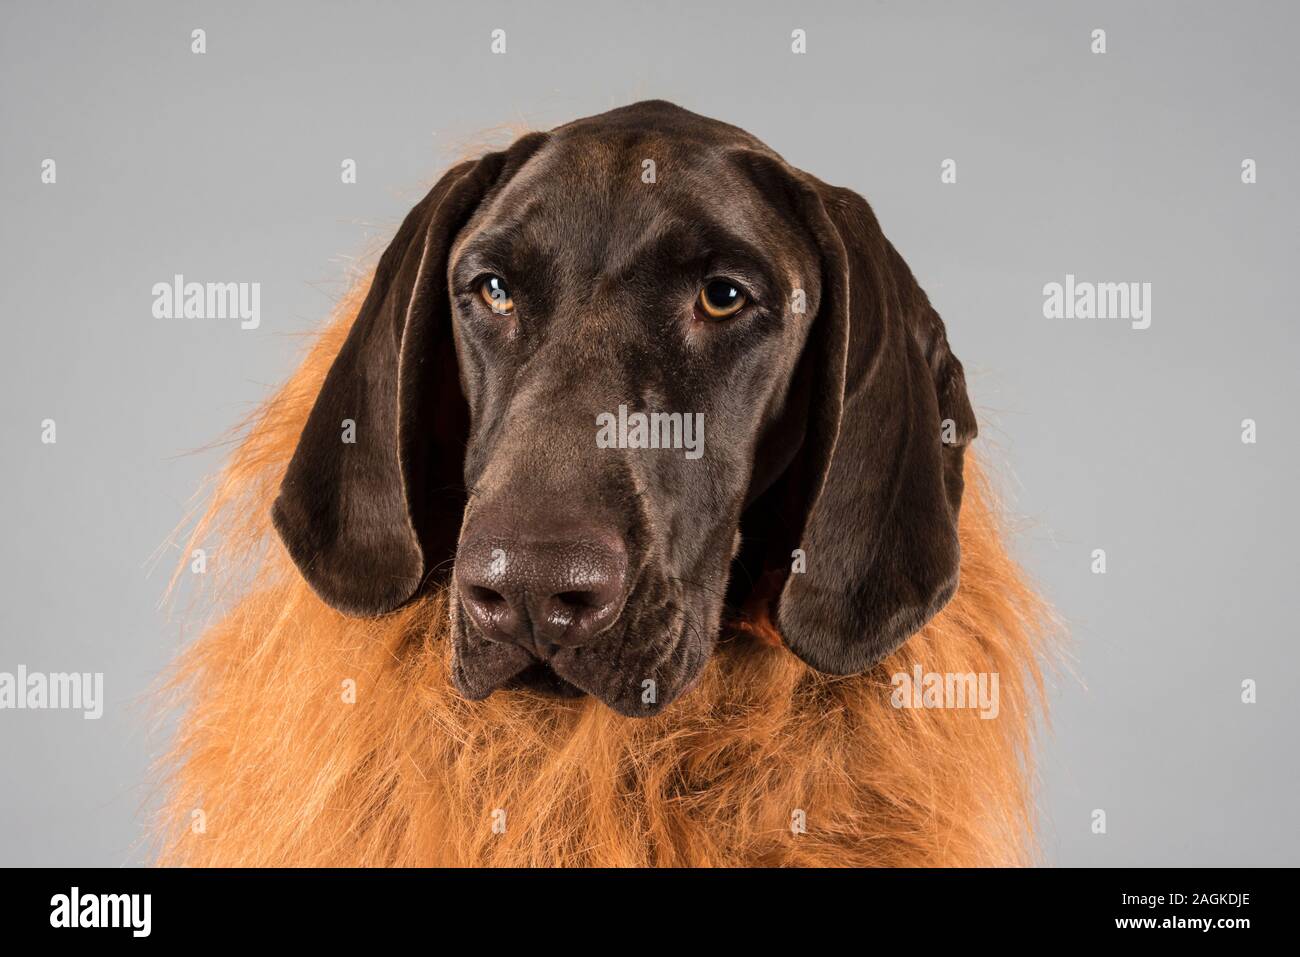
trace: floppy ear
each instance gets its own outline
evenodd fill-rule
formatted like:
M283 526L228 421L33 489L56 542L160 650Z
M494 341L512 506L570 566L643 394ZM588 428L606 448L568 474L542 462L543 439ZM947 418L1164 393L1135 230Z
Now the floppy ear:
M318 596L336 609L354 615L377 615L393 610L416 594L429 569L430 560L456 539L463 507L464 401L461 396L451 328L446 260L455 237L488 193L511 175L541 143L542 134L529 134L504 151L458 165L446 173L407 217L381 258L368 293L347 338L326 377L297 445L272 511L274 525L296 565Z
M818 670L836 674L856 674L874 665L919 630L948 602L957 588L960 552L956 525L963 487L963 452L977 432L960 362L950 353L943 324L900 256L884 237L868 204L857 194L806 177L799 190L804 216L816 239L822 261L820 298L801 361L802 377L812 385L802 450L791 471L798 483L805 572L789 574L777 606L777 627L793 652Z

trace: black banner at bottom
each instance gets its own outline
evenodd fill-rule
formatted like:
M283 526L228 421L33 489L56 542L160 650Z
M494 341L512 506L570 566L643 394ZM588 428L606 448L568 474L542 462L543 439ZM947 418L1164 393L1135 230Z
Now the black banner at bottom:
M712 934L732 947L749 938L773 946L772 932L783 929L815 937L848 933L871 942L937 942L936 934L987 944L1005 939L1048 943L1105 937L1186 942L1196 937L1228 945L1258 931L1278 933L1289 921L1279 915L1295 876L1290 870L1126 869L819 871L444 871L36 869L4 871L0 907L6 940L76 936L81 947L98 941L243 942L335 945L351 940L382 940L392 933L423 935L433 947L470 937L498 945L512 940L561 946L590 936L599 925L604 946L673 946L686 934L700 943Z

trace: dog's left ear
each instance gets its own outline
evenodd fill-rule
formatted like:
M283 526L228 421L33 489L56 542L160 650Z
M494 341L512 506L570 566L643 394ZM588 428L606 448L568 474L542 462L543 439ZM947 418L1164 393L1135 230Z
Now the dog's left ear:
M878 662L924 626L949 600L957 588L960 556L957 522L963 487L963 452L978 432L960 363L950 351L943 323L900 256L884 236L868 204L854 192L829 186L799 173L791 192L821 253L820 295L802 358L802 380L810 391L803 447L791 471L801 485L803 572L790 572L777 606L777 627L793 652L818 670L835 674L858 674Z

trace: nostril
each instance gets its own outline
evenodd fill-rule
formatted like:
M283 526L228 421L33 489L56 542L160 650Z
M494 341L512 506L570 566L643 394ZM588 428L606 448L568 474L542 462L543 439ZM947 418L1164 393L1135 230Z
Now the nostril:
M606 531L566 527L552 530L545 525L524 529L528 534L508 539L485 535L466 538L458 550L456 576L461 608L481 636L494 641L514 643L542 658L551 656L558 648L582 645L611 627L620 615L626 586L627 554L622 538ZM495 562L503 550L509 559L499 568Z
M484 606L493 607L506 604L506 600L499 592L483 586L471 585L466 589L468 599Z
M562 605L575 609L593 609L598 608L606 604L605 597L595 591L585 590L564 591L555 595L553 599Z

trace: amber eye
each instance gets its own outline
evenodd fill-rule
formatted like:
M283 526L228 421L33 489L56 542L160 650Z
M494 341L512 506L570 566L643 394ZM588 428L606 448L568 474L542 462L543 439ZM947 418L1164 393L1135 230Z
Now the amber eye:
M514 308L513 300L503 279L498 276L491 275L484 278L480 285L480 294L484 301L494 313L504 316L512 313Z
M728 318L739 312L746 304L748 300L742 289L730 280L725 278L716 278L708 281L700 291L698 302L699 308L708 319L718 320Z

